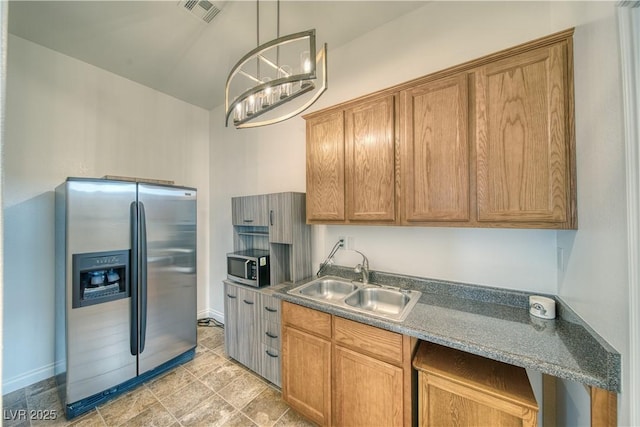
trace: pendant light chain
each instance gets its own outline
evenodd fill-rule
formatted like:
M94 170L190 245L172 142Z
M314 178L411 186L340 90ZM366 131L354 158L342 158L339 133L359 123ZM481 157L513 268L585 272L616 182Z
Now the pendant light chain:
M257 27L256 34L256 46L260 46L260 15L259 0L256 0L256 29ZM257 68L257 72L256 76L260 81L260 61L258 58L256 61Z
M277 0L277 14L276 27L277 33L276 38L278 39L280 36L280 0ZM280 49L279 45L276 49L276 64L279 69L280 66L279 58L280 56Z

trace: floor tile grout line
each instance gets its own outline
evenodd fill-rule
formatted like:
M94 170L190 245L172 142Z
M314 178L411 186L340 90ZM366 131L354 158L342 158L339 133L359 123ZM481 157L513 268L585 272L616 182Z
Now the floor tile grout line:
M163 409L169 413L172 418L181 426L182 426L182 424L180 420L166 407L160 398L155 394L152 389L146 385L148 384L144 384L144 385L154 397L158 402Z
M281 394L281 388L261 377L256 373L227 355L224 344L224 329L212 328L213 329L199 334L199 341L204 341L208 339L217 339L222 335L222 344L212 348L204 344L198 344L203 353L208 353L222 359L222 361L204 372L192 371L184 364L177 367L177 369L184 369L186 374L193 380L195 380L212 392L211 396L197 403L183 418L209 398L216 396L230 406L233 411L229 417L240 415L257 425L261 425L246 412L246 408L268 389ZM245 402L242 407L238 407L219 393L244 377L250 377L258 381L261 385L260 389ZM202 378L213 372L217 368L227 364L231 364L240 369L240 374L231 380L218 390L215 390L204 382ZM146 389L156 401L139 413L124 421L123 425L132 419L148 410L158 402L161 408L170 414L171 419L179 425L184 426L174 413L170 411L156 393L151 389L150 385L164 376L164 375L142 384L140 389ZM30 408L37 397L55 387L40 390L31 396L31 405L26 397L28 385L22 389L26 408ZM94 410L98 420L104 425L108 426L100 408L96 406L81 416L89 416ZM285 403L286 409L272 422L264 426L272 426L281 421L292 409ZM66 425L70 425L78 420L69 420L65 418ZM126 393L111 401L115 402L126 395ZM60 398L56 394L58 403L62 405ZM183 387L193 384L192 380ZM32 420L29 420L29 426L33 425ZM64 416L64 407L62 407L62 416Z

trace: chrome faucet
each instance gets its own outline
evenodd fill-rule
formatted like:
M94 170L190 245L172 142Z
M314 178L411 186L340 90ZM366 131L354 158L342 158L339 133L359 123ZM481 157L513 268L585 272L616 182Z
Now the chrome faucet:
M362 255L363 258L362 263L357 264L354 268L354 272L357 273L361 273L362 275L362 283L366 285L369 281L369 263L367 258L362 252L355 250L354 251L356 252L361 255Z

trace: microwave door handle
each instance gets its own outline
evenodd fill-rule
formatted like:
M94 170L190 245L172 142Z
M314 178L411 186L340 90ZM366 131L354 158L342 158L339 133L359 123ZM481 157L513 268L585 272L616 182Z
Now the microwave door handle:
M249 266L251 262L251 260L246 260L245 263L245 278L247 279L251 279L249 270Z

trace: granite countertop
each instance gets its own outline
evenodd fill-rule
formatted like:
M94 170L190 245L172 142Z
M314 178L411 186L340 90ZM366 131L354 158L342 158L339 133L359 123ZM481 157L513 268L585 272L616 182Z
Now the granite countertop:
M620 393L621 355L595 332L558 297L545 295L555 299L557 316L554 320L541 319L528 314L528 298L531 293L371 271L370 282L422 291L422 297L403 322L396 322L368 315L287 293L305 282L291 283L267 288L269 293L280 299L367 324L525 368L532 368L543 373ZM326 269L325 274L354 280L358 278L349 267L332 266Z

